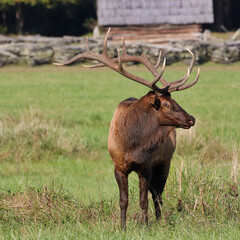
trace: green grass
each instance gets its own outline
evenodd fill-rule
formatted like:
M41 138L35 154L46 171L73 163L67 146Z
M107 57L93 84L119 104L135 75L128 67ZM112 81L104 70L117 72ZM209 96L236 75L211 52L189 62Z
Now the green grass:
M155 222L153 205L150 200L149 212L150 224L147 228L141 225L138 186L138 179L135 173L130 174L130 203L128 213L126 232L120 230L119 223L118 188L114 178L113 165L107 150L107 138L109 125L114 111L120 101L131 96L139 98L149 90L106 69L85 70L80 65L66 68L47 66L32 68L21 66L9 66L1 69L0 87L0 239L225 239L239 239L240 231L239 217L240 211L239 194L240 182L239 171L240 113L240 83L239 79L240 64L225 66L209 63L202 66L200 79L196 86L183 92L172 93L172 96L185 110L196 118L197 122L196 126L189 130L177 130L178 134L177 149L173 158L170 174L163 197L163 216L160 222ZM169 81L178 79L185 74L186 66L176 64L166 68L164 76ZM152 78L142 67L130 67L131 72L150 79ZM196 73L196 69L192 74L191 80Z

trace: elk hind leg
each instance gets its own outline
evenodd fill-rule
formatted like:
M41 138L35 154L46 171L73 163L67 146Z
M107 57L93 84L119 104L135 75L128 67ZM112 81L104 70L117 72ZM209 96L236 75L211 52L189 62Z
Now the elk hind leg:
M128 204L128 175L123 174L123 173L115 168L115 177L119 187L120 196L119 205L120 203L121 217L121 227L122 229L126 229L126 216Z

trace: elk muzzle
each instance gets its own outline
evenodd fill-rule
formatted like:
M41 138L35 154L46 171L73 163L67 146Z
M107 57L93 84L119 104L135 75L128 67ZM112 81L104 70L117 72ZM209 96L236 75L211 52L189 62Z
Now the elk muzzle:
M193 116L189 115L188 116L186 120L186 126L185 124L179 127L186 129L190 129L189 128L195 125L195 118Z

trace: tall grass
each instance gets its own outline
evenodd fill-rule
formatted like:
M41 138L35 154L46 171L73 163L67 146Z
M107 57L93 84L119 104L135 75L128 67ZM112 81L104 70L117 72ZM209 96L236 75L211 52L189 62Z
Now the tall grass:
M234 231L239 229L239 212L240 208L239 193L239 176L236 183L230 176L231 170L228 163L220 166L208 165L200 165L194 158L191 163L184 161L177 161L175 158L163 197L164 201L162 219L159 223L155 222L154 217L154 210L151 202L149 211L150 219L150 227L144 228L140 223L140 208L138 202L138 193L134 178L129 183L135 187L130 189L130 203L127 222L128 228L126 233L120 231L119 224L120 215L118 203L118 197L116 193L111 198L103 196L98 200L85 202L81 202L80 198L75 198L68 192L64 188L55 186L35 188L28 188L23 191L18 191L10 193L2 193L0 196L0 221L5 232L12 228L14 236L19 236L27 239L38 235L41 231L44 237L48 230L59 232L61 238L71 233L72 238L78 238L97 239L101 235L103 239L108 238L112 239L111 233L120 238L124 237L132 239L155 236L160 237L160 233L166 236L162 239L184 237L183 231L187 235L193 236L192 231L199 236L205 231L220 231L225 236L228 234L221 231L225 229L232 231L230 235L233 239L237 239ZM178 237L179 232L182 227L183 232ZM53 240L55 235L50 235ZM62 231L56 230L62 227ZM211 239L209 233L207 236Z
M48 160L58 155L62 155L66 157L74 157L74 155L81 156L85 149L85 144L82 139L73 134L70 135L62 126L61 122L52 120L48 120L42 111L30 108L29 110L20 112L20 117L16 118L9 116L6 117L0 121L0 161L24 162L29 161Z
M211 162L215 161L219 162L224 161L231 161L234 157L236 163L238 156L238 147L237 142L233 141L229 143L225 142L224 139L219 136L213 136L209 137L209 135L203 131L199 131L199 127L198 125L193 128L189 129L188 131L179 129L177 135L177 142L178 142L177 146L176 155L183 156L192 157L200 162Z

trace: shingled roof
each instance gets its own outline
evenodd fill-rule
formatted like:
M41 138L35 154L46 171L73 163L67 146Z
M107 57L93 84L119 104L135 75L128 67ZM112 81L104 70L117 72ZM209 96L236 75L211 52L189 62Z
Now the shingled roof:
M207 23L211 23L214 21L213 16L213 7L212 0L98 0L98 24L101 26L106 26L135 25L139 25L170 24L191 24L195 23L200 24Z

